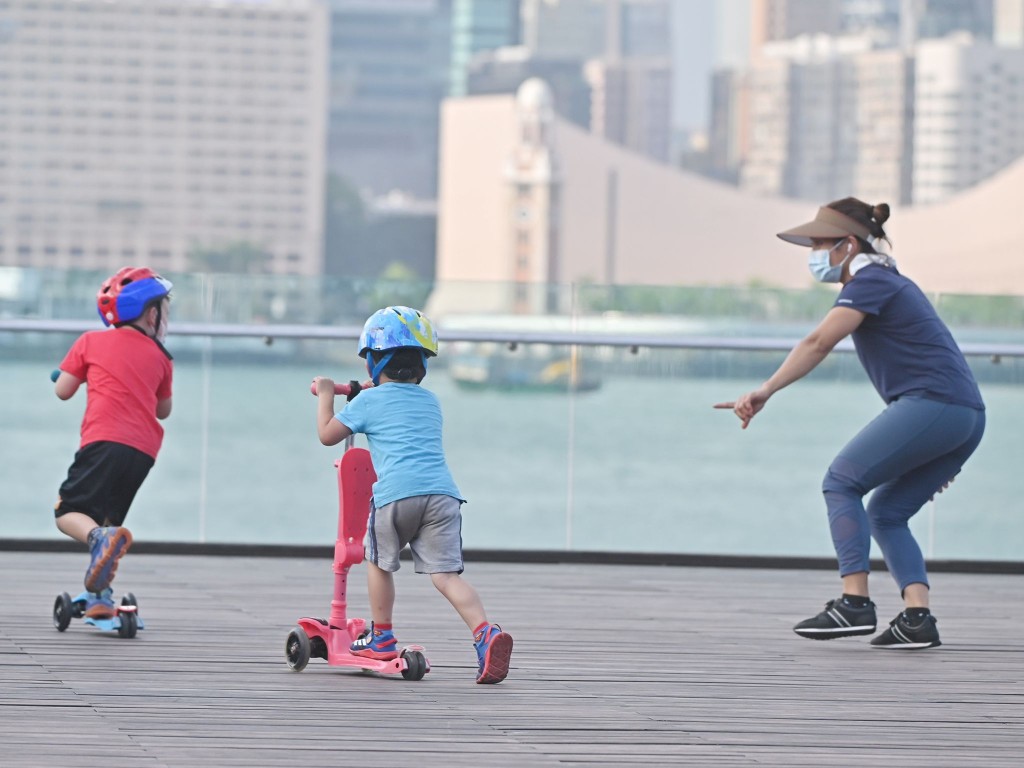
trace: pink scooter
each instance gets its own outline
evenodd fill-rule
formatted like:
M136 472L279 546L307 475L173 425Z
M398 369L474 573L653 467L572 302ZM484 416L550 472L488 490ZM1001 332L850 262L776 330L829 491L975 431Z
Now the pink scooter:
M363 541L367 528L373 484L377 478L367 449L353 447L351 435L345 442L345 451L340 460L335 461L339 488L339 519L333 566L334 575L334 591L329 619L317 618L300 618L288 635L285 647L287 663L296 672L304 670L311 657L324 658L330 666L352 667L388 675L400 674L407 680L421 680L431 669L422 646L413 645L405 647L396 659L385 661L353 655L349 646L368 629L363 618L346 618L346 589L349 569L363 561ZM335 384L335 394L347 396L351 390L349 384Z

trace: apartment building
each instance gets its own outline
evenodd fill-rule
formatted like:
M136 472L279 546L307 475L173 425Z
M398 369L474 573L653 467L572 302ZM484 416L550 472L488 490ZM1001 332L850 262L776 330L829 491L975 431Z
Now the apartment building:
M246 244L268 256L253 269L283 274L318 274L321 270L328 22L326 7L316 0L0 0L0 265L111 270L126 264L146 264L170 273L190 269L190 252Z

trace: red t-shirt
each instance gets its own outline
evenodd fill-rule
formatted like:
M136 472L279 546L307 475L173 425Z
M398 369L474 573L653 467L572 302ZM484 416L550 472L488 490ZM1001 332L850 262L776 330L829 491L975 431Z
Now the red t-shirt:
M87 382L87 402L81 428L81 448L96 441L112 441L136 448L155 459L160 448L164 431L156 417L157 402L171 396L173 367L170 358L155 341L133 327L123 326L119 328L87 332L75 342L60 365L60 369Z

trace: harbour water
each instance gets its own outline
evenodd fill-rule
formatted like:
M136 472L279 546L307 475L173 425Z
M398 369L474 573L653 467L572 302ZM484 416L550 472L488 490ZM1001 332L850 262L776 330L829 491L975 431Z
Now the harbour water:
M438 394L445 412L445 442L452 471L468 503L463 508L466 547L815 556L832 555L819 484L832 455L883 406L849 355L849 375L826 378L814 374L777 395L745 432L730 412L712 410L712 403L734 398L756 384L755 380L618 374L607 376L598 390L582 394L460 391L442 369L433 370L423 384ZM138 538L147 540L319 544L334 542L338 496L332 467L340 449L322 447L316 439L310 381L315 374L331 374L341 381L361 375L359 368L291 363L242 364L215 362L210 366L184 360L176 363L174 413L166 422L165 445L130 514L129 523ZM1018 384L982 384L989 411L988 434L955 484L914 519L925 553L941 559L1020 559L1024 548L1024 520L1018 498L1019 437L1024 431L1024 389ZM50 510L76 447L85 391L66 403L55 399L48 378L52 363L0 361L0 423L2 434L0 520L5 538L58 538Z

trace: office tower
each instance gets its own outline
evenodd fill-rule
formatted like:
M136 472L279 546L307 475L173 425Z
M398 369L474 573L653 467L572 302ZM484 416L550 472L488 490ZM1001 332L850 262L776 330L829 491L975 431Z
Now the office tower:
M836 34L840 31L841 21L841 0L753 0L751 12L751 58L755 59L760 55L762 47L768 43L810 34Z
M708 142L708 175L730 183L738 183L740 170L746 155L749 139L750 79L748 71L737 69L720 69L712 72L710 99L711 103Z
M190 270L195 250L237 248L252 257L251 270L287 274L318 274L322 267L322 225L328 17L325 6L314 0L137 0L46 3L35 0L6 0L0 4L0 236L0 265L109 270L128 264L146 264L167 273Z
M668 162L671 143L671 63L666 59L623 59L593 59L585 65L585 76L591 88L591 132L661 162Z
M993 29L993 0L904 0L904 12L909 14L907 22L916 25L915 39L940 38L955 32L968 32L977 39L991 40Z
M913 152L913 200L915 204L938 202L996 173L1024 154L1024 49L997 46L991 43L972 41L969 36L919 42L915 59L916 98Z
M422 199L436 196L437 128L439 105L449 86L450 28L450 3L446 0L331 0L330 93L329 97L328 156L330 172L346 178L367 195L377 195L399 190Z
M558 114L585 128L590 125L590 89L584 78L582 64L576 59L544 58L532 55L523 45L480 52L473 57L468 68L467 89L469 95L477 95L503 93L515 93L524 82L532 78L539 78L550 86L554 108Z
M605 29L606 21L606 0L521 0L522 42L535 55L545 57L583 60L603 55L607 45Z
M995 0L994 13L994 40L997 44L1010 47L1019 47L1024 46L1024 0Z
M451 21L451 66L449 96L467 96L471 62L476 54L517 45L519 41L519 0L452 0Z
M764 55L751 69L750 149L741 173L741 185L753 192L812 200L827 200L851 195L890 202L907 202L910 194L910 151L912 82L906 57L897 49L872 50L868 41L861 38L806 37L766 45Z

